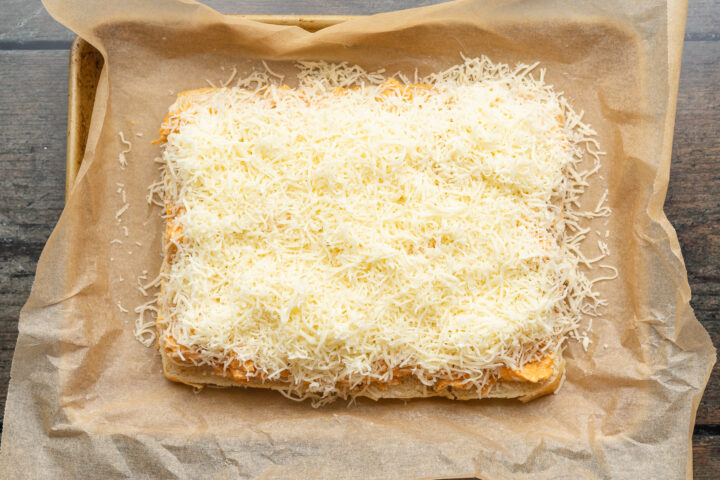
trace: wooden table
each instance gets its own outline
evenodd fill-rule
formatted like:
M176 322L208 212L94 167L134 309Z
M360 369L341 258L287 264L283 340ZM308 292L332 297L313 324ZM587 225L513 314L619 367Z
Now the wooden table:
M13 350L15 345L19 311L29 295L38 257L64 206L65 159L67 104L68 52L74 34L50 18L38 0L3 0L0 16L0 412L4 409ZM665 209L680 238L693 294L692 304L698 318L710 333L716 346L720 346L720 158L720 0L691 0L687 25L674 140L671 178ZM225 13L268 14L365 14L437 3L433 0L307 0L288 2L281 0L215 0L205 2ZM720 368L716 365L698 412L693 441L695 479L720 478Z

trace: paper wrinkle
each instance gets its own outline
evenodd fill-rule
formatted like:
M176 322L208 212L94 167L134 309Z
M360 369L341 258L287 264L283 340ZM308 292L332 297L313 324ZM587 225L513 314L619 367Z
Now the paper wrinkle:
M670 164L667 112L674 108L682 35L669 38L667 32L681 30L684 19L667 16L686 1L659 1L466 0L355 20L311 34L296 27L271 26L221 15L198 4L170 0L90 1L45 0L49 11L105 53L85 159L65 210L41 257L33 290L21 317L4 425L0 467L12 478L49 476L55 478L154 476L168 478L424 478L475 475L482 478L690 478L690 448L690 435L699 399L716 357L713 347L689 306L689 289L676 235L662 211ZM594 319L588 352L571 340L566 351L567 379L560 392L524 405L514 401L453 402L444 400L360 401L317 409L290 401L273 392L206 389L199 393L164 380L157 351L143 347L131 336L135 316L117 311L117 300L129 309L148 300L137 293L135 280L142 270L158 270L163 220L145 203L146 187L157 178L159 147L150 145L176 92L227 79L233 66L241 77L266 60L292 83L293 61L301 59L356 62L367 68L425 74L459 62L461 52L468 56L488 55L495 63L540 62L547 78L595 128L606 157L583 202L593 207L606 187L613 216L593 220L590 230L611 231L607 241L621 278L597 284L609 304L603 317ZM135 244L132 255L108 242L123 235L113 216L120 206L115 183L124 183L130 209L122 217ZM119 130L134 144L125 171L119 167ZM593 252L593 238L582 249Z
M184 474L183 462L167 448L157 442L147 438L115 434L110 437L116 447L118 453L125 465L128 477L136 476L145 470L149 464L154 475L158 478L177 479L182 478Z
M55 305L59 305L74 298L75 297L81 295L94 285L94 280L86 280L86 282L76 286L72 291L64 295L59 298L44 301L36 307L34 307L38 309L50 307Z

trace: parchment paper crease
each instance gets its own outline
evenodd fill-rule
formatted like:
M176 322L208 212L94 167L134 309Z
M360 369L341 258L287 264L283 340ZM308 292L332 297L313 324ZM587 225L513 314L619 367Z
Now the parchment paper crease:
M82 169L59 222L43 251L30 297L22 312L5 417L0 468L8 478L419 478L472 475L489 479L526 478L691 478L691 434L697 406L716 355L709 338L689 307L690 292L676 234L661 211L667 187L686 2L604 0L592 1L463 1L358 19L311 34L295 27L270 26L224 16L193 2L124 0L96 1L45 0L48 11L102 51L106 60L98 91L88 146ZM592 207L607 187L613 216L593 220L585 252L597 256L596 241L609 231L610 263L619 268L619 279L598 284L609 304L604 318L593 321L589 351L569 342L567 380L560 392L525 405L515 401L458 402L433 400L338 403L318 410L267 391L207 389L199 393L164 379L156 350L142 347L131 335L135 314L120 312L117 302L129 309L144 301L135 280L145 269L152 278L160 266L162 218L145 201L146 187L160 176L153 159L161 151L150 143L177 92L227 80L234 66L245 75L264 58L273 69L291 75L294 59L349 61L371 69L427 73L459 62L461 52L468 56L488 55L494 62L542 62L547 78L597 130L607 156L584 201ZM120 132L133 143L126 170L119 168ZM124 184L130 206L117 223L115 214L122 205L117 183Z

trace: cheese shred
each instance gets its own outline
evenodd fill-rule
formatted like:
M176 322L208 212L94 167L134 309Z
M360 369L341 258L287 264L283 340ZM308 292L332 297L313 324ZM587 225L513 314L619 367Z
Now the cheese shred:
M132 143L125 139L123 131L119 131L119 136L122 143L128 147L119 153L119 162L123 171L128 164L126 155L132 151Z

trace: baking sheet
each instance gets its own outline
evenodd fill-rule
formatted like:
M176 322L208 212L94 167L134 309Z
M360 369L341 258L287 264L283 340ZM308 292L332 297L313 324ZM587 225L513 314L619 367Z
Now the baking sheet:
M92 43L105 55L84 160L64 211L41 256L31 296L22 311L4 424L0 469L17 478L33 477L322 478L418 478L473 475L483 478L679 478L691 476L691 435L695 411L715 357L710 339L689 308L690 293L676 235L661 210L668 182L671 139L686 3L602 1L463 1L357 19L311 34L297 27L275 26L224 16L190 1L89 1L45 0L50 13ZM274 70L291 74L294 59L347 61L372 69L427 73L460 62L460 51L468 56L487 55L495 62L542 62L547 78L596 129L607 156L584 201L592 207L606 188L613 216L592 220L591 232L609 232L610 263L619 268L619 279L598 285L609 304L604 318L594 320L588 352L572 341L567 348L567 380L559 393L527 404L497 400L462 402L432 399L335 404L320 409L288 400L276 393L241 389L195 391L163 379L158 352L142 347L131 334L135 315L119 311L117 301L128 309L144 301L134 280L146 269L149 277L159 270L163 221L145 201L147 185L160 177L155 162L160 148L150 144L176 92L226 80L234 66L244 74L265 59ZM126 170L121 168L117 156L124 149L118 131L133 141ZM130 206L119 225L115 216L122 203L116 183L123 183ZM584 250L594 255L595 239L591 236Z
M84 153L93 110L95 95L103 63L103 57L97 50L81 38L77 36L71 47L70 56L68 91L68 114L66 160L66 176L65 193L66 199L69 194L75 181Z

